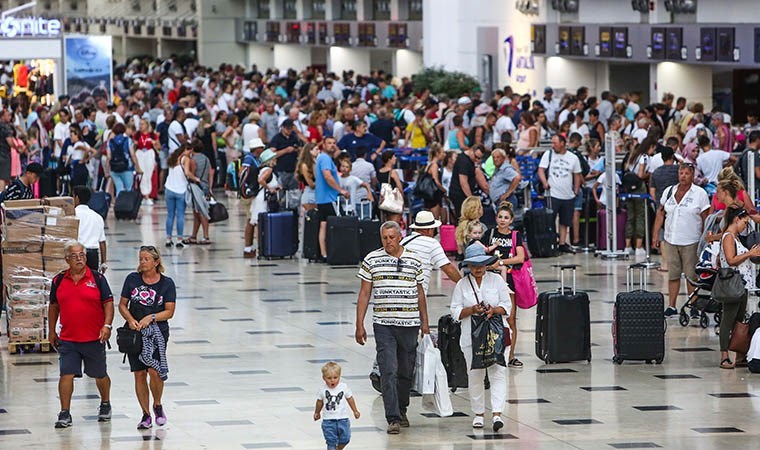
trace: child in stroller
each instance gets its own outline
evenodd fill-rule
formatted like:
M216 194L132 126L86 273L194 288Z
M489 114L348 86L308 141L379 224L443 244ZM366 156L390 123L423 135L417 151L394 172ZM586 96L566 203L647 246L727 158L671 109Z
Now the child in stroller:
M699 263L695 269L697 276L697 280L687 280L696 288L689 296L687 302L681 307L679 315L679 322L681 326L686 327L692 318L699 319L699 323L702 328L707 328L709 324L708 314L713 314L716 326L720 324L722 308L721 304L712 298L711 291L716 278L717 270L705 263ZM688 307L691 312L686 312Z

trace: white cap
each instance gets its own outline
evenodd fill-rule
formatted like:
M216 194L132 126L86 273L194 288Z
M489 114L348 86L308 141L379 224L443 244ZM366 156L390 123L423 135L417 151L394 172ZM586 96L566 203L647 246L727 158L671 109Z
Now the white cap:
M457 102L460 105L467 105L472 103L472 101L469 97L465 96L463 96L459 98Z

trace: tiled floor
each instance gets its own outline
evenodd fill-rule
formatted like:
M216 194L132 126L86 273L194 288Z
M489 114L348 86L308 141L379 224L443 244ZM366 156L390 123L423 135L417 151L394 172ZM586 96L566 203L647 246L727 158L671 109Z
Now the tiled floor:
M212 449L323 448L320 426L312 421L315 393L321 382L319 367L327 360L340 360L363 417L353 423L352 449L431 449L454 450L493 448L557 449L704 448L758 448L760 426L759 377L742 370L719 370L718 339L712 329L682 328L675 320L668 323L666 361L660 366L638 363L612 364L611 301L625 279L625 262L607 262L586 254L565 258L579 264L578 288L591 290L593 363L545 366L533 356L534 311L522 311L519 316L520 336L517 349L526 365L523 369L510 369L506 425L501 435L472 430L466 389L452 395L456 417L439 419L422 410L420 398L413 398L410 413L412 428L392 437L386 435L381 400L366 379L374 355L373 346L359 347L353 339L357 281L351 268L316 265L297 260L267 261L243 260L241 254L243 220L231 202L231 221L211 227L214 244L169 251L165 258L168 274L177 281L179 299L169 347L170 372L163 405L170 421L164 428L140 433L135 428L140 416L129 371L115 350L109 352L114 418L110 424L96 423L97 391L92 380L77 380L72 408L74 427L66 430L52 429L57 411L57 357L46 354L8 355L4 337L0 368L0 448L118 449L123 448ZM136 249L141 242L163 245L163 208L146 209L139 224L109 221L110 284L118 292L125 276L136 266ZM430 317L436 318L447 312L452 283L437 277L431 284ZM553 288L558 277L555 260L533 260L541 290ZM664 287L664 275L652 271L652 282L659 289Z

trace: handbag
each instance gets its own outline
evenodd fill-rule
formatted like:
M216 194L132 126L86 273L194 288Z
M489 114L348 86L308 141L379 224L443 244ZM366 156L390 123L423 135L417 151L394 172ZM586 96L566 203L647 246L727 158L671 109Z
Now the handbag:
M117 343L118 351L127 355L133 355L142 353L142 332L129 328L126 324L122 327L117 328Z
M381 186L381 190L380 194L381 200L379 207L380 210L392 213L399 214L403 211L404 200L403 195L397 188L392 188L389 183L383 183Z
M436 196L439 191L438 187L435 183L433 176L428 172L429 166L426 166L424 170L419 173L413 192L416 197L429 201L436 201Z
M717 277L712 289L712 294L715 299L720 302L729 304L740 303L746 298L746 289L744 280L738 270L732 267L720 267L717 271ZM722 247L723 237L721 239L721 251L723 251Z
M223 204L217 202L213 195L210 195L209 206L208 208L209 218L208 222L211 224L228 220L229 216L227 209Z
M514 296L516 305L522 309L529 309L537 304L538 294L537 287L534 275L532 264L528 256L528 252L524 250L525 259L523 263L512 268L511 272L514 288ZM516 244L517 231L512 230L512 246L510 252L510 258L516 254L515 246Z
M471 320L472 358L470 369L484 369L489 367L495 363L503 366L507 366L504 355L506 347L504 323L500 314L493 314L490 318L485 314L480 315L472 315ZM479 300L470 276L467 277L477 301L477 303L483 305Z
M751 339L749 323L738 321L734 324L731 334L728 349L737 353L746 355L749 351Z

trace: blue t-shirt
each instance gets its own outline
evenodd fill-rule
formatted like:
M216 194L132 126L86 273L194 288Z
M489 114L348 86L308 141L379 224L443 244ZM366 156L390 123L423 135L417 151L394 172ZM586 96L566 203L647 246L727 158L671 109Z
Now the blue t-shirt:
M389 99L393 99L397 92L395 88L391 85L387 85L383 90L381 95L385 98Z
M345 135L338 143L339 148L348 152L352 161L356 161L356 149L361 146L365 146L368 156L383 143L383 140L373 134L367 132L363 136L359 137L352 133Z
M329 170L337 183L338 179L338 175L336 165L330 156L324 153L320 153L316 160L315 176L316 194L316 203L319 204L332 203L336 201L338 196L338 191L329 185L324 177L323 170Z

